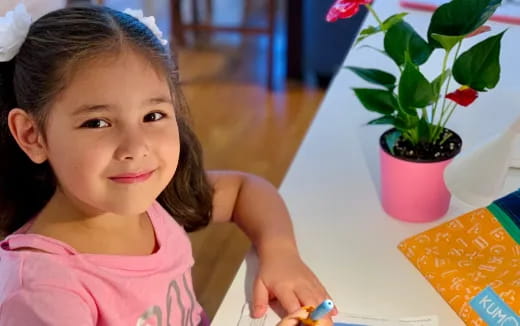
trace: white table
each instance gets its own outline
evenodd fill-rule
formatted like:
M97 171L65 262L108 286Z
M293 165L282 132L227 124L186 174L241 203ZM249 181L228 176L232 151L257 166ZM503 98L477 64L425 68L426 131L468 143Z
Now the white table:
M340 310L346 312L398 318L406 316L438 315L440 325L456 326L464 324L436 291L396 247L400 241L472 209L453 199L449 212L443 219L427 224L411 224L393 219L384 213L379 203L379 186L378 137L386 127L367 127L361 126L375 116L362 108L350 88L366 85L349 70L341 70L332 83L317 115L281 187L281 191L293 218L298 243L302 256L326 286ZM520 27L491 23L494 33L509 28L503 39L501 61L503 70L501 80L497 88L481 96L474 104L455 113L448 125L462 136L465 151L501 130L520 112L520 69L517 60L519 51ZM244 261L214 320L214 325L237 325L243 303L247 301L246 291L254 268L247 268ZM395 71L395 66L386 58L371 49L352 49L345 60L346 65L373 67ZM411 12L407 19L424 37L431 14L423 12ZM374 7L383 18L403 10L395 0L381 0ZM503 190L504 195L520 186L520 170L511 170ZM430 79L439 73L440 51L436 63L426 66L423 71ZM369 44L380 46L380 39L376 37ZM375 24L370 16L364 24Z

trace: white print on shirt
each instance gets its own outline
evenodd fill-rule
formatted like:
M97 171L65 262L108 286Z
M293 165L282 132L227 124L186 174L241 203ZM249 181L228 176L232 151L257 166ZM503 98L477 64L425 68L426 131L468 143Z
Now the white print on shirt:
M196 326L194 320L193 311L195 307L195 300L192 292L188 284L185 273L183 274L182 281L183 288L180 288L178 283L176 280L172 280L169 285L166 298L166 320L167 324L164 326ZM155 305L146 310L139 318L135 326L163 326L162 319L163 314L161 308ZM190 301L189 303L189 307L185 307L182 301L182 297L181 295L183 292L188 295ZM172 315L172 303L176 304L180 314ZM180 320L174 322L171 318L180 318Z

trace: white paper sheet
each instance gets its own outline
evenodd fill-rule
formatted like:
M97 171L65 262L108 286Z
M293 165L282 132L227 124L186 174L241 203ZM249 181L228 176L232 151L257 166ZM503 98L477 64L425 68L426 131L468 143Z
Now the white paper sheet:
M349 313L341 313L334 317L334 326L437 326L439 325L437 316L404 317L399 319L394 319L377 316L372 316L360 315ZM243 307L238 326L275 326L280 319L271 309L264 317L257 319L252 319L250 316L250 311L247 302Z

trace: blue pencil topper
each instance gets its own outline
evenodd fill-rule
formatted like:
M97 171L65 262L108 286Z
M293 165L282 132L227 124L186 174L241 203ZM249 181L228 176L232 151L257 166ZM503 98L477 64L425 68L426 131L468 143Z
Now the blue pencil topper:
M330 300L328 299L324 301L311 313L310 318L311 320L316 321L323 318L326 315L334 308L334 303Z

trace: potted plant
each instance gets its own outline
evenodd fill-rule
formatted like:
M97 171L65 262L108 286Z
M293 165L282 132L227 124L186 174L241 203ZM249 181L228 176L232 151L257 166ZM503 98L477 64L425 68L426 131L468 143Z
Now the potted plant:
M501 41L504 31L483 40L461 53L461 44L465 39L490 30L485 24L500 4L502 0L453 0L438 7L431 17L426 37L422 38L405 19L406 13L399 13L382 20L371 6L372 0L336 0L326 16L328 21L352 17L363 4L377 21L377 26L369 26L360 32L356 44L375 34L383 34L382 48L377 50L391 59L397 67L396 74L374 68L346 67L362 78L376 87L370 88L353 88L355 94L365 109L381 114L368 125L391 125L390 129L383 133L380 138L381 182L381 197L383 208L389 215L404 220L417 222L434 220L446 214L450 200L450 195L444 183L443 174L445 167L461 150L462 141L456 132L445 127L458 106L468 106L478 97L478 93L494 88L498 83L500 72L499 56ZM444 51L444 58L435 79L428 80L421 71L421 66L427 62L434 51Z

